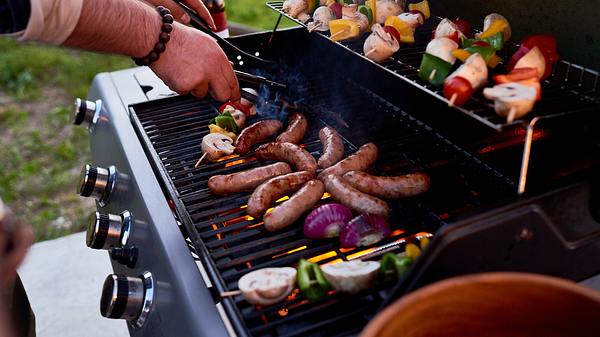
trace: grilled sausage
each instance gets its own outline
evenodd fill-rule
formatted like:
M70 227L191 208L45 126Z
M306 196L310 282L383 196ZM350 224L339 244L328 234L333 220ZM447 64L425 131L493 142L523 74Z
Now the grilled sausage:
M342 175L347 172L354 170L365 170L369 167L377 160L378 150L374 143L368 143L361 146L358 151L330 167L324 170L318 175L321 180L330 174Z
M304 115L300 113L295 112L291 113L288 119L288 124L287 129L276 138L276 142L287 142L295 144L299 144L302 140L307 131L308 127L308 121Z
M314 175L316 173L317 165L316 161L312 155L301 147L291 143L281 143L274 142L270 143L264 144L257 148L256 155L259 160L277 160L286 162L295 167L299 171L306 171Z
M358 213L374 214L387 218L390 212L390 209L386 202L375 197L359 191L348 184L340 177L333 174L329 174L323 179L326 191L330 193L333 199L345 205Z
M251 150L253 145L259 142L263 141L276 134L282 128L282 123L277 120L272 119L268 120L259 121L243 129L237 138L234 145L236 146L235 152L241 155L248 154Z
M333 165L343 158L344 150L344 145L343 141L341 137L336 130L330 127L323 127L319 132L319 138L321 142L323 147L323 151L321 156L318 160L318 166L324 169L329 167Z
M276 207L269 213L264 216L264 226L269 231L276 231L291 225L307 211L311 209L321 198L324 192L324 184L320 181L315 179L308 182L289 199L282 204Z
M343 174L343 179L351 186L364 193L378 197L391 199L409 197L417 195L426 192L430 186L430 179L427 174L420 172L399 176L392 176L388 177L378 176L374 176L361 171L351 171Z
M273 164L225 175L216 175L211 177L208 181L208 186L212 193L219 195L224 195L246 191L251 191L267 179L292 172L291 167L286 163L278 162Z
M314 177L314 174L304 171L287 174L272 178L264 182L255 189L248 201L248 205L247 210L248 214L255 218L259 217L278 199L296 191L303 185Z

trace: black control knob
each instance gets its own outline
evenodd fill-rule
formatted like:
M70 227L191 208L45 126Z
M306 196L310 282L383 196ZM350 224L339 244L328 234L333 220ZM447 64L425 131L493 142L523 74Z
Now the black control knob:
M86 164L81 171L78 194L84 197L93 197L97 199L101 206L105 206L109 199L110 194L114 186L116 177L116 170L114 166L107 168L98 167Z
M111 214L105 214L98 212L94 212L89 219L87 228L86 243L88 247L95 249L103 249L107 250L113 247L122 247L126 245L132 229L132 217L130 211L125 211L119 215Z
M110 253L111 258L121 264L126 266L130 268L134 267L137 261L138 255L138 248L134 247L112 247Z
M110 274L105 280L101 296L100 307L101 315L107 318L118 319L124 319L132 321L137 326L142 326L151 308L153 297L153 283L151 273L146 272L140 277L131 277L114 274Z
M101 99L95 102L84 100L77 98L74 104L75 106L73 118L73 124L78 125L87 125L91 132L99 119L101 104L102 104Z

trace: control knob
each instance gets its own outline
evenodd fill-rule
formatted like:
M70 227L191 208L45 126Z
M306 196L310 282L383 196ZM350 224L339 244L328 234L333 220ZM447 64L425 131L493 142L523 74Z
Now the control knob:
M93 197L98 200L100 206L105 206L109 200L110 194L114 187L116 178L116 169L113 165L107 168L98 167L87 164L82 168L79 183L79 187L78 194L84 197Z
M78 125L87 125L89 131L92 132L96 125L100 116L102 101L98 100L95 102L84 100L77 98L74 104L75 107L73 117L73 124Z
M86 243L88 247L95 249L101 249L108 250L114 247L123 247L126 245L132 229L132 214L128 211L124 211L120 215L110 214L104 214L99 212L95 212L90 216L87 228Z
M101 315L107 318L118 319L125 319L131 321L136 327L141 327L146 320L152 305L154 289L152 274L146 271L141 277L131 277L114 274L109 274L104 283L101 296L100 307Z

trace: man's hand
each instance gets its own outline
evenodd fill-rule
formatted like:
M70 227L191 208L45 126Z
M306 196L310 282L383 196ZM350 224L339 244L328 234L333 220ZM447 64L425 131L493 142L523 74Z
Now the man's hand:
M169 9L176 20L187 25L191 19L174 1L170 0L145 0L146 2L155 7L159 6L163 6ZM181 0L182 4L183 3L193 10L210 25L210 26L214 31L216 28L213 20L208 10L201 0Z
M225 101L229 99L237 103L240 99L240 91L238 82L232 67L223 51L211 37L199 31L180 24L174 24L174 28L171 34L171 41L167 44L166 51L160 55L160 59L149 67L173 90L181 94L190 93L198 97L204 97L208 92L214 98L220 101Z
M29 226L21 225L16 224L7 208L3 206L1 199L0 202L0 290L10 285L14 282L16 275L16 270L23 260L28 249L33 241L33 232Z

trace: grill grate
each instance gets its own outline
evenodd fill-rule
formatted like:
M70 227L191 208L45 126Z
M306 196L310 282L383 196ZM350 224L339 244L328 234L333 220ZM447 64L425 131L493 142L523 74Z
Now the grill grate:
M553 74L542 84L543 100L537 103L533 111L527 116L527 120L519 120L509 123L495 113L492 102L484 98L481 92L477 93L463 106L454 108L497 131L501 131L509 127L520 125L532 119L541 118L557 118L580 113L594 113L600 111L600 90L598 86L599 72L565 61L560 60L555 67ZM415 31L415 44L410 45L402 44L400 50L387 60L381 63L376 63L365 57L363 51L363 44L369 33L365 33L357 39L335 43L330 40L334 44L347 49L362 57L369 62L374 63L403 80L447 104L449 102L443 95L441 89L421 80L418 76L418 71L425 48L431 37L431 32L441 18L433 18ZM290 16L282 11L283 1L270 1L265 4L270 8L300 25L306 27L305 23ZM516 49L515 45L504 47L501 57L507 61ZM314 32L328 40L329 33Z
M387 251L401 251L405 243L436 231L443 223L512 196L513 182L451 143L422 123L358 84L348 82L346 88L351 93L344 102L332 104L323 88L298 90L298 97L309 97L310 103L338 113L350 127L341 126L329 115L307 112L311 127L303 146L317 158L321 148L317 135L320 126L327 124L335 127L346 140L346 150L349 154L368 140L378 144L381 156L374 170L378 174L391 175L423 170L432 177L433 187L425 196L390 203L393 213L390 220L395 230L392 236L376 246L359 249L340 249L336 240L309 240L303 236L301 223L272 234L263 229L261 220L247 216L244 209L249 193L243 193L222 197L214 197L207 188L207 179L213 175L233 172L262 165L255 158L253 153L243 156L232 155L218 162L193 168L201 150L201 138L208 132L207 123L217 112L218 102L206 100L199 101L191 97L174 97L135 105L131 109L132 121L163 184L166 193L172 200L196 253L207 269L216 293L236 289L239 277L252 270L266 267L293 266L301 258L307 258L320 264L353 259L377 256ZM318 303L309 303L295 292L286 302L263 308L251 306L240 296L222 299L224 306L239 336L260 336L341 335L356 333L367 323L385 296L386 289L376 288L351 297L335 294ZM314 77L309 83L320 83Z

